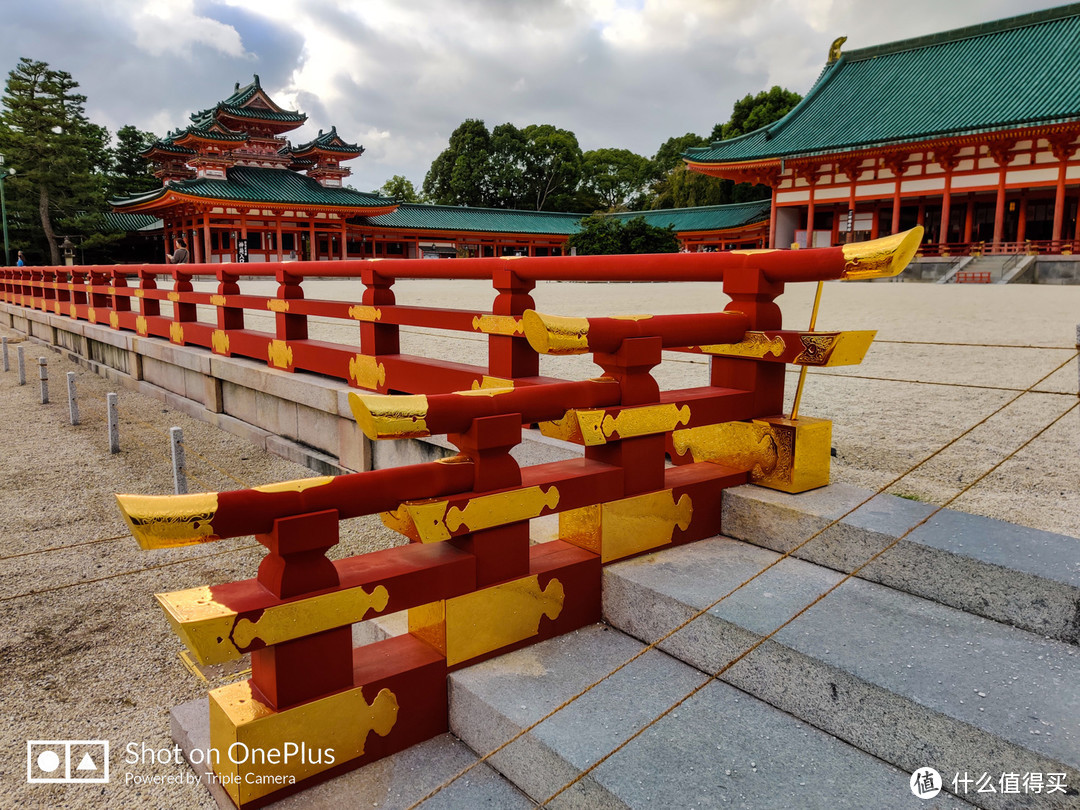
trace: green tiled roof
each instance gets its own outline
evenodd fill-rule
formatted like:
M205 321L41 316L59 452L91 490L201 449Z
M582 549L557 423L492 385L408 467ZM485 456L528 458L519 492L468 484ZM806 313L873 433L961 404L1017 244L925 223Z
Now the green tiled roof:
M613 215L624 221L643 216L647 224L657 227L671 227L679 233L733 228L769 219L770 213L771 201L766 199L752 202L677 209L665 209L620 213Z
M567 236L579 232L582 213L541 212L507 209L492 209L414 204L402 204L394 212L374 217L361 217L358 223L398 228L435 231L530 234ZM770 200L749 203L622 213L613 215L622 220L644 217L647 223L659 227L673 226L676 232L689 232L703 230L721 230L769 219Z
M986 24L844 53L826 68L800 104L778 122L740 137L685 151L684 157L691 161L728 163L862 148L937 137L998 130L1080 119L1080 3Z
M288 203L306 205L370 208L391 205L394 201L375 194L359 192L351 189L324 187L312 178L286 170L237 166L227 169L227 180L200 178L174 181L168 186L126 199L109 201L111 205L121 209L152 201L171 191L194 197L256 203Z
M187 147L179 146L173 143L172 137L179 137L179 133L163 139L158 140L150 147L139 154L145 155L156 149L185 156L194 155L196 151Z
M334 126L329 132L324 133L320 130L319 135L311 141L291 149L292 154L299 154L314 149L332 152L349 153L347 154L363 153L365 147L354 144L350 144L341 139Z
M214 120L217 112L224 111L235 117L263 120L303 123L308 118L305 114L294 111L268 109L260 107L247 108L243 106L262 90L258 74L254 74L254 79L252 83L242 88L237 84L231 96L213 107L192 114L190 118L196 125L202 127Z
M535 234L570 235L578 231L582 214L531 211L414 204L401 204L394 212L374 217L364 217L359 221L363 224L424 230Z
M106 231L148 231L161 230L163 226L163 221L157 217L147 214L138 214L114 212L105 212L104 217Z
M212 129L207 125L193 125L177 135L171 136L175 139L179 139L188 134L192 134L207 140L214 140L224 142L242 142L248 140L248 134L241 132L237 132L226 130L226 128Z

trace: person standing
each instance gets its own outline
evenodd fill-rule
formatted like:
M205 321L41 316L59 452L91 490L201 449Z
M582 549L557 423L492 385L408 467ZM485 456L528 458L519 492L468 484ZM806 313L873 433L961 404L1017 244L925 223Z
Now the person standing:
M189 263L189 254L185 240L181 237L177 237L174 241L174 252L172 255L166 254L166 262L173 264Z
M21 267L26 266L25 258L23 253L20 249L17 254L17 259L16 266Z

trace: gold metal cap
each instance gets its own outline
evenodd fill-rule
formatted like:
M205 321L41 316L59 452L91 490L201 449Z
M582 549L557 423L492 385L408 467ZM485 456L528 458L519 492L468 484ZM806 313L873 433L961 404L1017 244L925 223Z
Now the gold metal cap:
M922 241L924 230L922 226L917 226L909 230L878 239L862 242L855 242L843 245L843 254L846 261L843 279L850 280L893 277L903 271L913 258Z
M525 335L531 347L541 354L560 355L582 354L588 352L588 342L589 320L584 318L567 317L542 314L534 310L526 310L522 317Z
M423 437L431 435L426 424L426 418L428 411L428 401L426 395L395 395L387 396L358 394L349 392L349 403L355 419L366 436L371 439Z
M134 537L143 549L155 549L194 545L219 539L213 532L211 522L218 509L218 493L197 493L171 496L116 495L118 505Z

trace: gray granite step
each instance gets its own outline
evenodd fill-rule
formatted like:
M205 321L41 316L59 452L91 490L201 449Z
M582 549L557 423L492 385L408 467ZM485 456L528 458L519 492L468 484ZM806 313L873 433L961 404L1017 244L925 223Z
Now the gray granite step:
M1034 795L960 793L970 802L988 808L1076 808L1080 773L1080 649L871 582L850 579L725 672L723 680L907 772L930 765L950 783L955 775L1062 774L1070 792ZM609 566L604 572L604 616L614 627L650 643L778 559L775 552L726 538L716 538ZM661 649L703 671L713 674L843 578L837 572L790 557L755 579L661 644Z
M916 798L909 788L910 774L900 770L659 651L652 649L495 755L488 761L534 800L542 802L645 726L647 730L548 805L552 808L727 808L825 810L844 808L957 808L969 805L943 793L929 802ZM449 683L451 730L474 750L487 753L642 650L643 644L614 629L598 624L454 673ZM653 725L651 721L699 686L703 688Z
M1080 539L945 509L908 535L892 549L859 573L859 577L1069 643L1080 644ZM723 491L723 528L727 536L785 553L870 496L870 491L843 484L836 484L795 496L755 486L732 488ZM888 495L879 495L796 552L794 556L840 571L848 572L920 522L935 509L931 505Z
M404 810L411 807L431 791L476 761L476 754L451 734L444 734L395 754L316 785L267 805L278 810L338 810L342 808L379 808L383 810ZM481 764L421 805L424 810L458 810L465 808L480 810L528 810L536 806L523 793L489 766ZM194 749L206 750L209 746L209 724L207 699L198 699L172 709L172 736L191 763L193 758L187 755ZM236 810L220 783L207 779L208 765L191 765L222 810Z

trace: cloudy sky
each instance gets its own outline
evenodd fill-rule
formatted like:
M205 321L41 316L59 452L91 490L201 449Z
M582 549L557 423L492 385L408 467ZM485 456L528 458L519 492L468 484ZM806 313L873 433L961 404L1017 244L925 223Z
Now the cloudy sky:
M482 118L488 125L550 123L575 132L583 149L622 147L650 157L665 139L688 132L708 134L716 122L728 120L734 100L777 84L804 94L823 67L831 41L845 35L849 50L1056 6L1055 0L105 0L100 4L83 0L9 0L3 4L1 68L5 76L22 55L70 72L87 98L87 116L114 131L127 123L163 135L259 74L264 88L282 105L308 113L308 124L290 136L298 143L335 124L343 137L365 145L367 152L352 163L351 186L373 190L394 174L403 174L419 187L432 160L446 145L449 134L465 118Z

